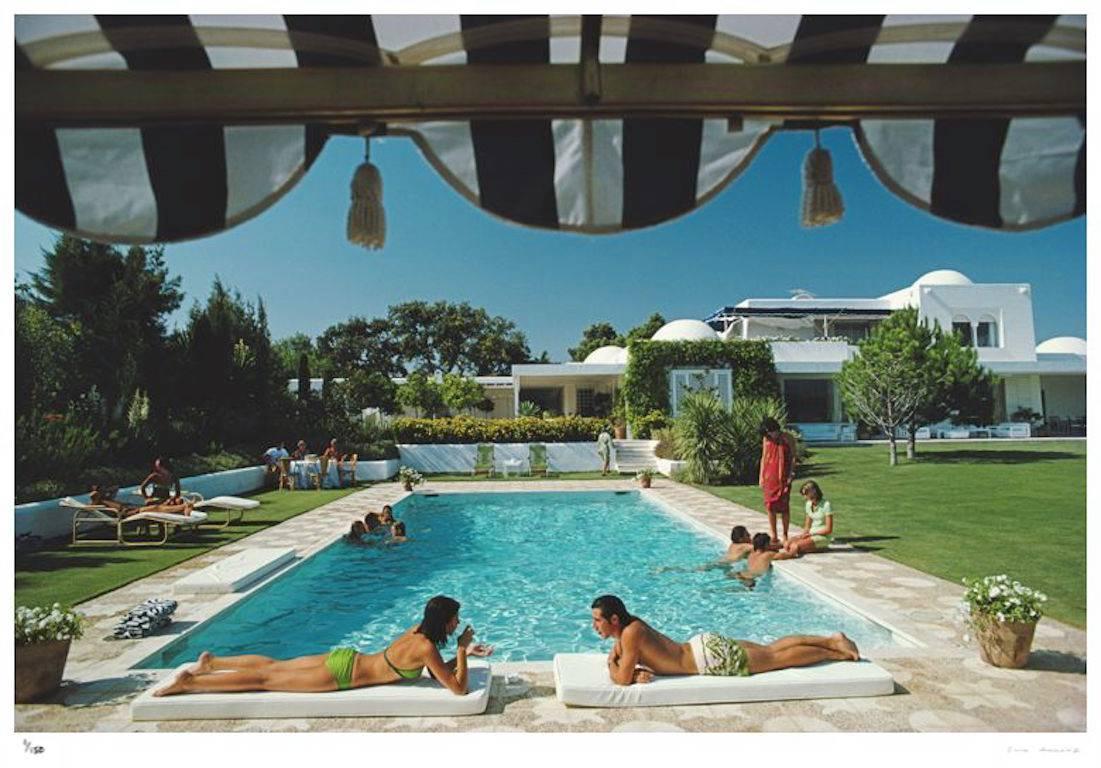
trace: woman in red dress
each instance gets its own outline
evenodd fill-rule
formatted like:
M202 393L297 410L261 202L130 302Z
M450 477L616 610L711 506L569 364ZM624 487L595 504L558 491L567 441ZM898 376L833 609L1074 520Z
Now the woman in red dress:
M775 418L767 417L762 422L760 430L763 439L759 483L762 489L765 507L768 514L771 539L773 545L781 543L777 536L777 513L782 517L783 542L787 543L790 518L790 492L795 470L795 447L794 440L782 430Z

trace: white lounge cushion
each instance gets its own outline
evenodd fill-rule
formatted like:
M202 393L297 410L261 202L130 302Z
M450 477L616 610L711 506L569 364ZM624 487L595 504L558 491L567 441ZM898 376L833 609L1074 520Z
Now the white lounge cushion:
M743 677L701 676L656 676L652 683L621 686L610 682L607 667L607 656L600 654L555 654L554 673L557 699L566 705L596 707L637 707L873 696L892 694L894 689L893 679L887 671L867 660L856 662L829 662L807 667L785 669Z
M186 694L154 698L153 691L167 684L168 678L142 693L131 703L131 716L134 721L175 720L389 716L457 716L482 714L488 706L491 677L490 665L482 659L469 659L469 682L467 695L458 696L427 676L414 683L399 683L323 693L255 692ZM191 665L181 665L176 673Z
M197 509L210 507L218 509L241 510L245 510L254 509L260 506L259 500L228 496L217 496L197 503L193 507Z
M188 575L175 582L173 591L177 594L223 594L237 591L293 560L295 556L295 550L292 546L281 548L251 548L237 553Z
M124 518L124 522L129 523L141 521L149 521L165 523L177 526L187 527L203 524L207 519L207 514L194 509L189 515L152 511L138 513Z

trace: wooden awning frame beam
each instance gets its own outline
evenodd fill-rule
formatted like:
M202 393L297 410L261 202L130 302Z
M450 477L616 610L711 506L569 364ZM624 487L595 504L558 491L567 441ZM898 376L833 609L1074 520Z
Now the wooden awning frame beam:
M720 64L601 64L597 73L590 58L584 65L568 64L210 70L189 72L139 71L24 70L16 72L16 118L67 127L128 126L164 123L325 124L340 133L367 122L381 123L514 118L568 118L685 117L840 121L867 118L977 118L1084 114L1086 108L1085 61L1014 64L898 64L747 66Z

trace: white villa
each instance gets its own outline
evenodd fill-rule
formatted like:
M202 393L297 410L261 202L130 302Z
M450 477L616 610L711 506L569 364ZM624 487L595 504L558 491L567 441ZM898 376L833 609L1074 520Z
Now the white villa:
M715 312L703 320L683 319L669 322L655 333L652 340L769 339L790 422L810 441L844 441L856 439L856 426L845 414L835 379L843 363L854 355L857 342L892 312L913 305L922 318L956 331L977 350L979 362L999 377L996 394L995 429L959 430L947 425L931 425L931 436L964 437L974 433L1001 436L1028 436L1027 424L1008 425L1013 414L1024 407L1040 415L1055 434L1084 433L1086 409L1086 341L1076 337L1058 337L1036 344L1030 285L1023 283L977 284L955 270L937 270L919 277L912 285L877 298L818 298L803 294L788 299L748 299ZM522 401L531 401L543 409L563 414L596 415L600 398L612 398L627 369L627 349L607 345L594 351L582 362L512 365L511 375L477 377L494 405L490 418L514 417ZM671 415L677 415L679 395L702 380L729 404L732 387L730 370L680 367L669 372Z

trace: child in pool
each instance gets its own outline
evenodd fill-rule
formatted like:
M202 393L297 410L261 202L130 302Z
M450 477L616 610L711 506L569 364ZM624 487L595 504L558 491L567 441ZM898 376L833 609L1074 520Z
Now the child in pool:
M752 543L753 551L748 555L746 569L732 574L750 588L754 587L758 578L768 573L774 560L788 559L795 556L783 550L775 551L770 550L771 540L770 534L758 533L753 538Z

